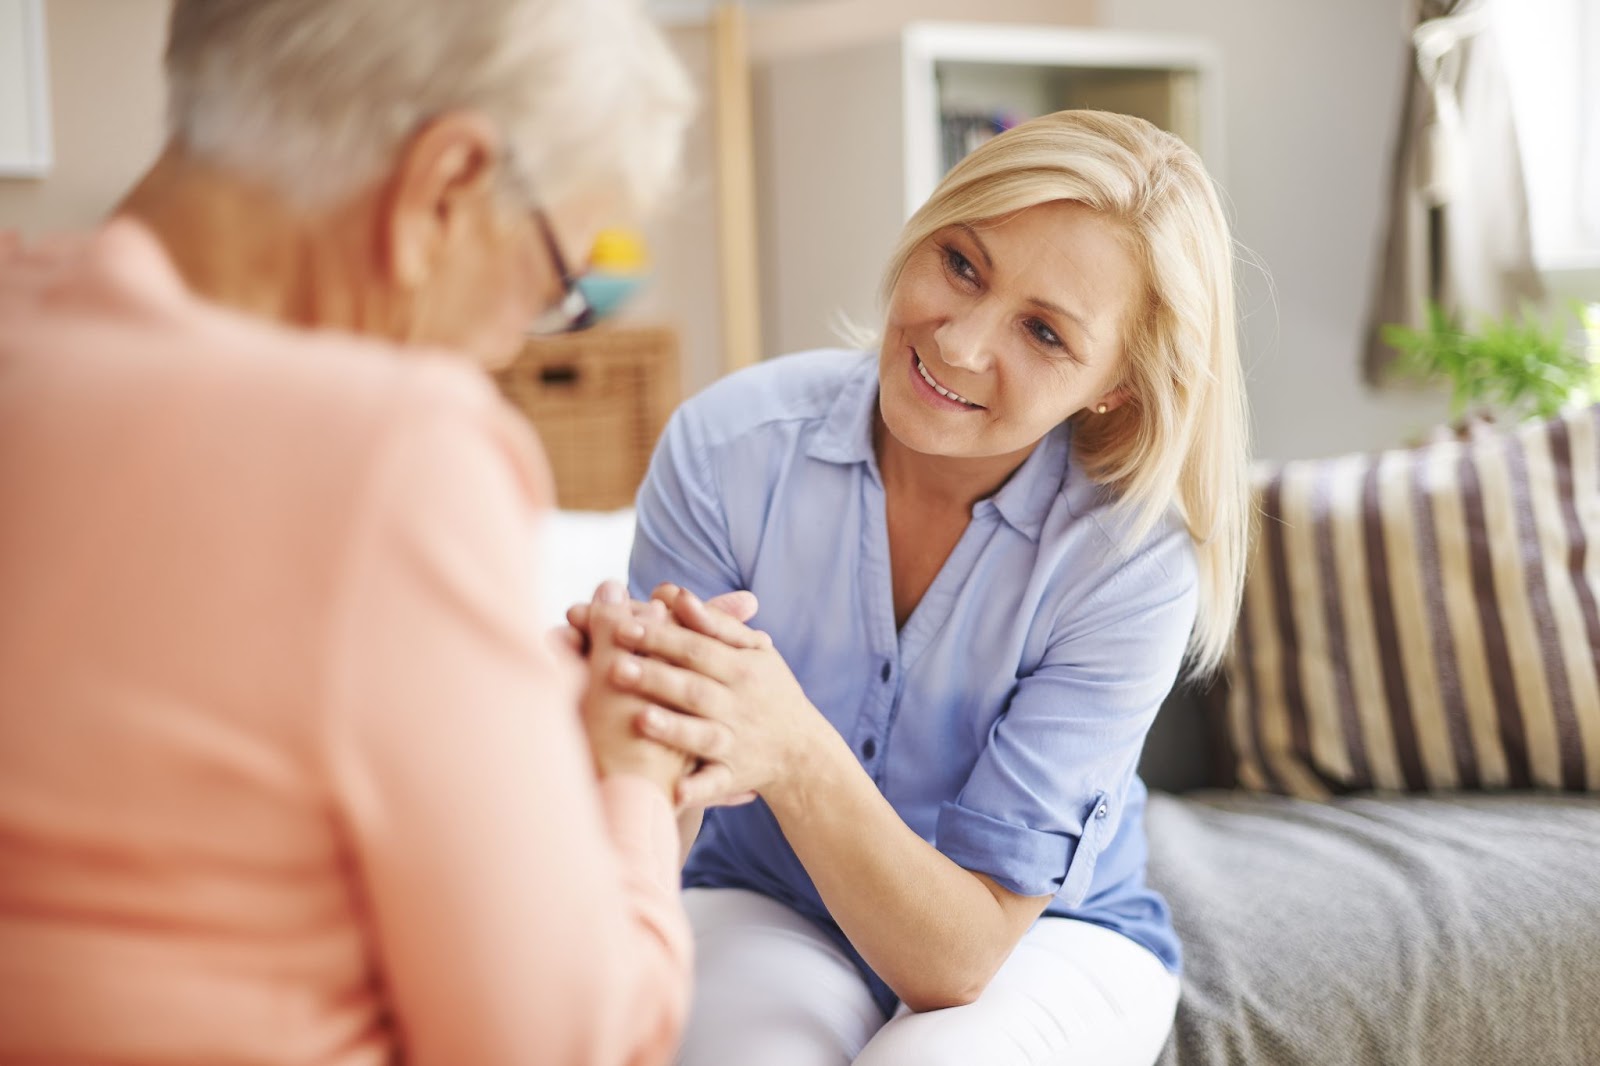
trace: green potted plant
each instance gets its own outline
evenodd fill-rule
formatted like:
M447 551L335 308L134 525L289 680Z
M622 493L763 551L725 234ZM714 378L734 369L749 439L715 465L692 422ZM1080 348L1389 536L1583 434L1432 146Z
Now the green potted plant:
M1600 401L1600 366L1590 357L1600 325L1593 307L1577 309L1591 337L1588 347L1572 344L1573 324L1562 315L1544 323L1530 310L1500 318L1486 318L1477 330L1468 329L1459 318L1436 304L1429 304L1426 325L1420 329L1394 324L1383 327L1383 340L1401 353L1392 372L1403 377L1449 383L1452 416L1457 422L1469 418L1550 418L1569 405Z

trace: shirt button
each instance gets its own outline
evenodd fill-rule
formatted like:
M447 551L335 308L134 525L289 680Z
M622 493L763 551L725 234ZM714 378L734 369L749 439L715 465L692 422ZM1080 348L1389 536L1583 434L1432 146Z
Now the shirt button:
M1102 803L1098 807L1095 812L1095 817L1103 819L1108 815L1108 808L1106 804Z
M862 744L862 752L864 757L869 760L875 757L877 747L875 739L869 737Z
M892 674L892 667L890 662L886 660L883 664L881 670L880 675L882 682L888 682Z

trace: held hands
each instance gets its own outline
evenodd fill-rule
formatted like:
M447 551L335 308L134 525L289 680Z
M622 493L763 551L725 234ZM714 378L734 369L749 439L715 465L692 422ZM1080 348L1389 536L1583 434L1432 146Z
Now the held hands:
M631 771L661 783L660 771L670 764L675 769L666 790L682 808L740 804L754 800L754 794L734 791L729 767L685 755L682 749L665 747L642 734L641 719L654 708L642 697L611 685L607 680L618 653L615 642L615 630L627 621L644 618L660 623L669 618L667 604L679 594L676 586L660 585L649 602L629 601L624 587L610 580L599 587L591 603L575 605L567 611L568 625L552 634L553 639L588 659L590 682L584 700L584 717L599 774ZM744 590L718 596L699 608L738 624L754 616L758 606L755 596ZM741 633L729 632L729 638L752 646L771 646L768 637L740 626ZM650 748L670 757L664 764L651 757Z
M599 586L591 603L573 605L566 613L568 624L553 631L552 638L583 656L589 655L590 621L593 610L602 603L627 604L635 615L655 611L660 618L666 617L668 594L675 596L678 587L666 584L657 587L650 602L627 601L627 592L619 582L607 581ZM746 591L734 591L713 598L705 605L741 622L747 622L757 613L758 603L753 593Z
M639 611L616 626L613 638L616 650L605 665L595 664L593 677L653 705L641 710L639 727L643 735L704 762L706 767L683 781L677 796L682 806L704 805L725 798L729 792L770 794L804 775L804 767L824 749L832 728L811 703L767 635L750 629L738 619L711 608L688 591L664 586L656 591L656 601L668 604L667 611Z

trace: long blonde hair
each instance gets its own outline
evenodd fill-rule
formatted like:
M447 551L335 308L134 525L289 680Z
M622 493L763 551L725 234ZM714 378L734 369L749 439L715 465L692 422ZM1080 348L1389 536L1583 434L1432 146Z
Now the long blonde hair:
M1098 111L1064 111L1028 122L991 140L959 163L906 225L885 276L885 303L911 255L934 233L954 224L980 224L1050 201L1078 201L1123 226L1146 285L1127 329L1122 385L1131 399L1106 416L1077 416L1073 438L1078 457L1093 480L1110 488L1134 515L1130 539L1139 542L1175 505L1196 547L1199 577L1199 611L1188 649L1191 674L1206 674L1219 663L1227 648L1239 609L1253 516L1250 498L1247 406L1236 331L1232 241L1217 191L1196 153L1176 137L1141 119Z

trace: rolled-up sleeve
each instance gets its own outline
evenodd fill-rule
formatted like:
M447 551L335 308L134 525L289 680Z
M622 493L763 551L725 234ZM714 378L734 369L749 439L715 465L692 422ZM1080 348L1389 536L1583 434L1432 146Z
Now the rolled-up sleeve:
M940 851L962 867L988 876L1007 889L1024 896L1061 895L1068 906L1079 906L1087 895L1099 855L1114 838L1146 734L1181 665L1196 613L1196 573L1186 535L1174 532L1123 563L1087 597L1064 607L1055 620L1044 656L1037 667L1020 679L1008 706L991 727L984 748L958 797L939 808L935 840Z
M630 591L635 598L643 599L660 583L671 582L707 598L744 588L730 548L727 524L713 484L710 453L696 422L693 409L685 407L674 414L656 450L637 499L637 527L629 568Z

